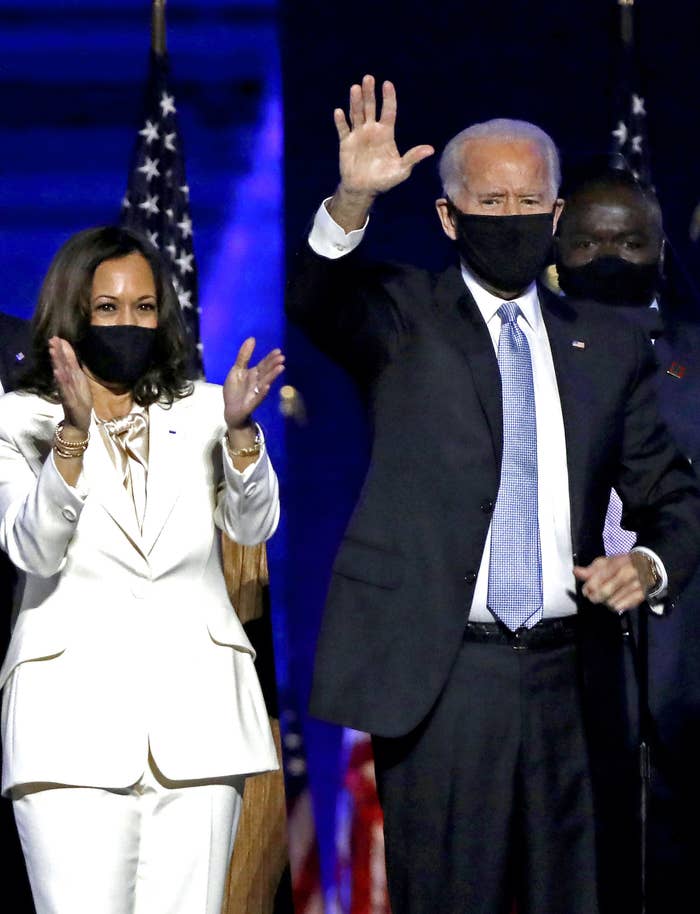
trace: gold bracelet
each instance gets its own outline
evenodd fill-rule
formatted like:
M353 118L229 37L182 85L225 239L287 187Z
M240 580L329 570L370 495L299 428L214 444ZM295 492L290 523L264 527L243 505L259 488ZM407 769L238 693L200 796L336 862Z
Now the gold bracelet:
M89 432L83 440L75 442L64 438L61 433L64 423L62 420L57 425L54 431L53 441L52 445L58 456L69 459L79 457L83 455L88 446L89 440Z
M232 448L229 437L227 432L226 438L229 455L233 458L247 457L251 457L259 455L262 444L262 440L259 428L256 425L256 433L253 445L241 448Z

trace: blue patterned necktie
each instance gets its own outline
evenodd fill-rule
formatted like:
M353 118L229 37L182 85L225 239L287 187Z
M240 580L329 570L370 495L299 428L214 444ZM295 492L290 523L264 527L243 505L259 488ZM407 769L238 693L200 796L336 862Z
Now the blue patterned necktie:
M541 555L538 516L537 434L533 374L529 347L525 335L516 322L521 309L514 302L506 302L497 310L502 323L498 347L498 357L502 386L503 416L503 452L500 485L492 520L487 605L491 612L511 630L535 625L542 617L542 602Z

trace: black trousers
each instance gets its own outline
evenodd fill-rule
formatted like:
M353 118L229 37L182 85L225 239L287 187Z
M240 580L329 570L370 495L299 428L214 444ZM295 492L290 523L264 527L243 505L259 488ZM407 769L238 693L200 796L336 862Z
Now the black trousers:
M509 914L516 899L518 914L598 914L593 804L581 710L577 651L574 644L538 650L514 650L510 645L464 642L446 688L431 713L416 731L398 739L373 738L378 787L385 818L387 873L393 914Z

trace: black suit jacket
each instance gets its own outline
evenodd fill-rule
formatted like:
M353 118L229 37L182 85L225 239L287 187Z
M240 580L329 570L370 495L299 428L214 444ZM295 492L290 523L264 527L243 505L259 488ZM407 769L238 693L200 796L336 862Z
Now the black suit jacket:
M19 374L23 370L30 352L30 334L28 322L0 312L0 379L5 393L15 388ZM14 569L4 553L0 551L0 654L4 657L9 637L10 617L14 579Z
M25 868L16 832L10 802L0 801L0 837L3 847L5 880L3 885L8 897L12 899L12 909L19 914L27 914L34 911ZM15 388L19 375L24 368L30 352L30 334L28 322L0 312L0 378L5 392ZM5 553L0 551L0 656L4 657L10 637L12 599L15 576L14 570Z
M288 288L288 312L320 347L351 370L367 397L374 432L370 466L363 490L337 556L318 648L311 711L319 717L386 737L409 732L428 714L445 683L460 646L499 483L502 442L501 378L488 330L456 266L436 276L408 267L364 264L358 251L334 262L317 256L306 246ZM640 531L640 541L661 555L669 574L671 597L681 588L700 555L700 496L694 475L656 415L653 354L642 333L593 305L581 314L569 303L540 288L540 299L557 375L566 436L574 561L584 565L603 553L602 530L611 485L622 494L627 525Z
M0 312L0 378L4 391L14 390L17 385L18 376L25 367L30 351L30 338L29 323L19 318Z

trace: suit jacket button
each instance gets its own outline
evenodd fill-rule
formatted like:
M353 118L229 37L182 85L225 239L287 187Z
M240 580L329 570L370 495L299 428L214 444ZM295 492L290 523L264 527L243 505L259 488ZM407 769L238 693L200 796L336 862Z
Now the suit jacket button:
M485 513L491 513L494 508L494 503L491 499L486 499L480 504L481 510Z
M475 583L477 577L476 573L472 572L468 572L465 576L464 580L468 583L471 584Z
M61 512L62 516L69 522L75 522L77 518L77 512L72 506L68 505L63 508Z

